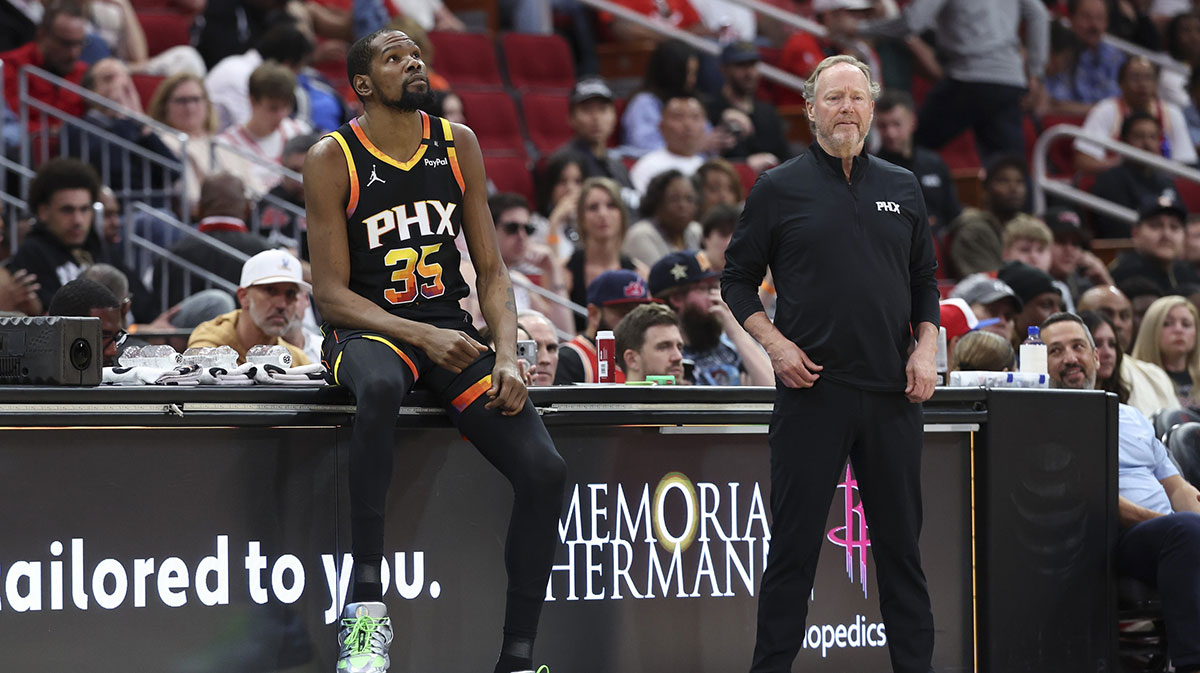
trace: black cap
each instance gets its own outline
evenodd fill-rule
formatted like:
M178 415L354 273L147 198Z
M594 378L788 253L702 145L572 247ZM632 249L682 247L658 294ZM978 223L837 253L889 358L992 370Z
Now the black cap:
M1178 216L1182 222L1186 222L1188 214L1186 207L1179 198L1175 190L1168 187L1156 196L1148 197L1141 202L1138 211L1138 222L1143 221L1162 212L1167 212Z
M752 62L757 62L762 60L761 55L757 48L751 43L746 41L736 41L728 44L723 48L720 54L720 61L724 65Z
M981 303L985 305L1005 299L1010 300L1017 311L1023 310L1023 302L1014 290L1004 281L984 273L976 273L968 276L960 281L952 290L950 296L954 298L960 298L969 304Z
M1067 237L1074 236L1082 248L1088 249L1090 242L1090 234L1083 225L1082 220L1078 213L1068 208L1062 207L1053 207L1046 210L1044 217L1046 223L1054 235L1055 240L1061 240Z
M1061 290L1055 285L1051 276L1045 272L1021 262L1014 262L1006 263L999 271L998 278L1009 285L1016 293L1023 303L1027 304L1040 295L1051 291L1061 296Z
M696 252L672 252L659 259L651 268L649 276L649 288L652 295L657 297L676 288L720 275L720 272L713 270L706 257Z
M612 102L614 98L613 92L603 80L598 78L587 78L577 82L573 89L569 98L569 103L572 107L589 100L596 99L602 99L608 102Z

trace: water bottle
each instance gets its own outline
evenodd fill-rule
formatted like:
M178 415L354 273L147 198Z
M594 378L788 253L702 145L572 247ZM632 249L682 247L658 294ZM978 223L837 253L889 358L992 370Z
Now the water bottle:
M948 358L947 331L945 327L939 327L939 332L937 344L936 364L937 374L937 386L945 385L947 373L949 367Z
M252 347L247 351L246 362L257 365L272 364L288 370L292 365L292 356L286 347L279 345L257 345Z
M1047 348L1040 338L1040 331L1038 327L1032 325L1028 330L1027 339L1020 345L1019 356L1019 371L1023 373L1042 374L1048 374Z

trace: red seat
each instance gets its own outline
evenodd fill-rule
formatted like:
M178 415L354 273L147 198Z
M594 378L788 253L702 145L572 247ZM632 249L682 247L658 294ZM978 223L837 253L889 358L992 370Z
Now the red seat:
M503 91L460 91L456 91L462 100L467 123L477 135L483 154L515 154L524 159L526 152L516 108L511 97Z
M500 192L514 192L525 196L531 204L536 202L531 170L523 157L484 155L484 165L487 176Z
M172 47L189 44L191 27L193 22L193 16L172 12L150 12L138 11L137 16L138 20L142 27L146 37L148 54L152 57Z
M530 93L522 96L521 104L526 126L529 131L530 140L538 151L544 154L553 152L571 139L573 134L568 121L569 108L566 94L534 94Z
M500 43L506 65L509 80L513 87L523 90L570 90L575 84L574 60L569 47L564 38L556 34L546 35L536 35L516 33L507 33L501 37Z
M143 108L147 107L157 89L166 78L164 76L136 73L131 73L131 78L143 106Z
M732 165L736 169L741 183L741 197L745 198L756 181L759 174L754 169L744 162L733 162Z
M1176 191L1190 213L1196 213L1200 212L1200 184L1191 181L1183 178L1176 178L1174 181Z
M939 153L952 172L959 170L969 170L978 169L982 165L976 149L975 139L972 131L967 130L952 140L940 149Z
M499 89L503 84L495 54L495 48L492 40L487 34L432 31L427 34L435 50L435 66L438 72L448 80L457 94L462 88L489 89Z

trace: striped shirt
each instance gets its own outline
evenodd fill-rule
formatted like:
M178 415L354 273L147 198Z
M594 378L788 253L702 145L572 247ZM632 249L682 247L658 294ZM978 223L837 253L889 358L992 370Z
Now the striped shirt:
M250 191L259 195L266 193L280 182L279 173L271 168L272 164L280 166L284 147L289 140L297 136L311 132L311 128L304 122L285 117L276 130L264 137L255 136L243 125L228 128L216 137L216 142L235 148L239 153L224 150L218 145L215 151L215 162L219 170L224 170L240 177Z

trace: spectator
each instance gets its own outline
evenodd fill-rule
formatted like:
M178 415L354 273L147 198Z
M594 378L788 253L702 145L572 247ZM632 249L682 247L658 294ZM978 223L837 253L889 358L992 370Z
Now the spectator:
M440 0L389 0L399 14L413 18L426 31L450 31L459 32L467 30L465 24Z
M533 218L538 227L536 242L547 244L560 258L569 258L574 251L579 237L576 216L579 204L579 197L584 175L586 161L582 154L565 147L549 157L544 167L538 172L536 184L538 203L538 212Z
M167 75L182 72L191 72L202 76L207 69L200 54L190 45L181 44L170 47L150 58L145 33L130 0L89 1L85 6L90 19L90 24L99 43L100 51L108 51L107 55L118 59L137 72L159 75ZM93 35L88 35L90 44Z
M651 266L668 253L674 251L695 251L699 249L702 235L702 227L695 219L697 213L696 194L692 182L675 169L659 174L652 180L640 205L640 212L644 219L635 224L626 235L623 252L635 260Z
M1129 386L1120 378L1121 363L1124 358L1116 334L1115 326L1108 318L1094 311L1082 311L1077 314L1093 337L1098 360L1096 388L1117 395L1120 404L1129 404L1130 393Z
M64 148L69 154L85 161L102 173L102 178L109 188L117 190L162 190L166 183L175 179L177 174L158 162L152 161L75 124L67 127L67 141ZM178 161L177 157L150 128L116 110L89 102L83 120L106 132L159 157L161 161ZM87 89L137 114L142 114L142 105L127 66L114 58L103 58L85 72L82 84Z
M1156 198L1151 198L1144 201L1139 209L1138 220L1132 230L1133 250L1122 251L1117 257L1111 269L1112 278L1118 283L1135 276L1142 276L1154 282L1163 293L1176 291L1182 285L1200 282L1200 273L1182 258L1184 250L1184 223L1187 218L1187 210L1171 190Z
M626 315L640 304L656 301L650 298L646 283L637 273L624 269L606 271L598 275L587 287L587 321L584 330L559 348L559 355L554 384L597 383L597 355L595 345L596 333L601 330L613 330ZM618 370L615 377L618 382L623 382L624 374Z
M233 284L238 282L243 272L243 262L223 250L210 245L207 241L212 240L251 256L273 248L266 239L249 231L245 223L250 207L242 181L236 176L226 173L218 173L207 178L201 188L200 207L200 219L196 228L204 237L186 236L171 249L172 254ZM168 306L174 306L188 297L197 287L185 285L185 277L192 277L194 284L200 279L173 264L166 280ZM160 265L155 267L155 286L161 291L164 284Z
M1014 261L1006 264L999 270L998 277L1012 288L1021 300L1023 305L1021 312L1017 314L1015 322L1014 346L1023 341L1027 335L1029 327L1036 327L1052 314L1062 311L1062 301L1061 292L1047 273L1023 263Z
M247 123L252 114L253 96L249 86L250 79L255 71L266 62L272 61L287 68L293 73L292 87L293 91L288 108L290 114L297 98L294 91L298 85L294 77L312 55L313 46L309 38L292 23L285 22L274 27L260 38L254 48L225 58L211 70L205 79L205 86L216 107L218 118L218 128L222 129Z
M981 329L993 332L1011 342L1016 337L1015 328L1016 317L1024 308L1022 300L1008 284L1001 280L979 272L964 279L951 292L951 298L958 298L966 302L976 317L986 323Z
M1116 138L1121 129L1125 116L1134 112L1143 112L1157 118L1161 129L1160 152L1164 157L1186 164L1195 164L1197 160L1196 148L1191 141L1186 121L1180 108L1159 98L1157 94L1157 66L1144 58L1135 56L1126 60L1119 72L1120 96L1102 100L1093 106L1084 121L1083 130L1093 137ZM1108 157L1104 148L1083 138L1074 140L1076 170L1087 173L1097 173L1114 166L1120 161L1117 157ZM1084 0L1092 3L1099 0Z
M80 274L79 279L84 279L96 282L108 289L118 301L120 310L120 328L125 329L133 322L131 310L132 306L128 280L123 272L110 264L98 263L87 268Z
M530 310L518 311L518 327L525 330L529 337L537 343L537 358L535 366L530 372L534 386L553 386L557 369L559 344L555 327L546 316L536 311Z
M949 365L950 371L1014 371L1016 363L1016 356L1011 343L993 332L979 330L967 333L959 341L953 352Z
M696 171L693 178L700 202L698 219L703 219L710 210L720 205L738 205L744 201L744 189L737 171L728 161L720 158L706 160Z
M187 347L212 347L228 345L239 353L238 363L244 363L247 350L256 345L283 345L291 353L294 366L307 364L311 362L302 349L287 342L282 338L301 318L299 294L311 292L311 285L303 280L299 261L284 250L268 250L252 256L243 266L237 296L240 308L198 325L189 339Z
M1156 196L1174 187L1171 178L1153 167L1136 160L1119 159L1115 165L1098 174L1091 193L1131 209L1137 209L1147 198ZM1162 156L1162 130L1158 119L1143 112L1133 112L1122 121L1119 140L1149 153ZM1129 238L1131 228L1129 223L1119 219L1100 215L1096 222L1097 235L1102 238Z
M1156 300L1166 294L1155 282L1143 276L1135 276L1119 283L1118 286L1121 292L1128 297L1131 307L1133 319L1133 334L1135 337L1140 328L1141 322L1150 305ZM1131 352L1132 344L1126 352Z
M676 383L684 384L683 353L684 346L678 319L674 311L665 305L651 303L637 306L618 323L614 331L616 359L628 382L645 381L648 376L673 376Z
M602 79L591 78L578 81L569 96L569 123L574 136L558 151L569 150L583 157L582 178L605 177L612 179L625 188L633 187L623 161L608 151L608 143L615 129L617 119L613 93Z
M120 302L105 286L90 280L78 278L66 283L56 290L49 305L48 314L52 316L85 317L92 317L100 319L101 337L101 348L104 366L109 367L114 366L119 349L124 342L127 336L122 324Z
M186 173L185 188L183 192L185 207L193 211L197 206L200 194L200 186L211 171L212 142L217 130L217 116L201 78L188 72L168 77L157 88L147 107L147 114L153 119L187 135L187 142L183 143L173 134L160 134L159 138L173 154L183 159Z
M284 147L289 139L312 132L307 125L288 116L295 103L295 75L282 65L268 62L256 68L250 78L251 116L244 125L228 129L217 136L217 141L239 150L238 154L227 151L218 151L219 162L228 170L240 176L253 194L263 194L278 184L278 173L270 168L281 163ZM251 161L245 157L254 157L258 161Z
M939 149L967 128L973 128L981 158L988 163L999 157L1025 153L1020 104L1028 91L1030 99L1036 104L1044 97L1041 80L1047 60L1049 24L1045 6L1037 0L998 3L993 0L961 0L954 2L939 0L914 0L896 17L877 20L862 26L848 25L849 33L857 29L862 35L905 38L936 28L937 44L945 74L927 95L920 112L915 140L917 145L932 149ZM1024 22L1025 52L1023 56L1020 27Z
M286 238L297 239L301 241L302 259L307 260L306 219L303 213L305 206L305 196L302 182L292 177L283 177L279 183L267 193L270 198L259 201L259 222L261 227L270 231L283 233ZM282 166L297 173L301 173L308 149L319 139L315 134L304 134L289 139L285 144L281 161ZM283 208L280 204L290 204L300 210L299 214Z
M224 59L230 56L243 54L251 47L257 44L263 35L281 21L290 21L285 12L287 0L255 0L251 2L240 0L206 0L202 16L197 19L194 29L195 43L207 67L211 71ZM245 71L247 76L253 66Z
M1174 384L1163 369L1156 365L1136 359L1122 351L1114 323L1106 316L1093 311L1082 311L1078 314L1093 335L1099 360L1097 383L1097 388L1117 394L1120 402L1136 408L1149 419L1160 410L1181 408Z
M0 312L10 315L38 316L43 314L43 305L38 295L40 286L35 275L21 269L10 271L6 264L0 263ZM0 226L4 221L0 219Z
M82 7L74 0L63 0L46 8L34 40L23 46L0 54L7 74L4 79L4 95L7 105L15 111L19 102L19 78L15 74L24 66L29 65L41 68L74 84L80 84L87 67L80 57L87 33L87 23ZM68 115L83 116L83 102L80 96L39 77L28 77L28 96ZM58 121L43 116L42 111L30 109L28 131L32 134L48 127L58 127Z
M950 224L948 250L949 271L952 277L962 277L979 272L994 272L1001 266L1003 248L1002 239L1004 230L1013 221L1027 216L1021 212L1025 202L1028 171L1023 158L1014 156L995 160L987 169L983 183L985 200L983 209L967 208Z
M105 250L98 231L92 226L95 212L93 205L99 197L100 184L93 168L74 159L58 158L43 163L28 187L27 202L37 221L8 263L10 270L23 269L36 277L40 287L38 296L43 305L48 305L55 292L64 284L76 278L86 267L98 262L114 263ZM152 300L134 276L130 278L135 293L143 296L134 311L141 315L155 315Z
M1151 17L1149 11L1151 2L1131 2L1124 0L1107 0L1109 21L1108 32L1117 37L1132 42L1152 51L1160 51L1161 45L1160 32Z
M1077 213L1067 208L1051 208L1045 212L1045 220L1053 236L1049 274L1066 289L1064 296L1068 295L1076 302L1085 291L1095 285L1112 285L1112 279L1102 261L1089 251L1090 237Z
M959 340L968 333L980 327L980 322L970 307L963 299L952 298L939 301L940 327L945 329L946 335L946 359L952 363L956 346Z
M678 29L704 35L710 32L703 22L699 14L689 0L618 0L618 4L622 5L654 20L659 21ZM609 32L620 42L647 41L662 41L662 36L657 32L632 21L602 13L600 17L602 23L607 23Z
M699 57L692 47L679 40L668 40L658 44L651 56L642 85L630 99L621 117L622 149L626 155L640 156L650 151L663 148L665 144L660 128L664 107L668 100L675 96L692 96L695 92L699 66Z
M913 99L909 93L903 90L887 89L876 102L874 128L880 139L880 150L876 156L912 171L920 183L930 220L930 225L935 237L942 236L962 210L957 195L957 190L948 166L937 153L916 145L913 139L917 121Z
M536 230L531 218L531 210L525 197L515 193L499 193L487 199L492 219L495 224L500 254L513 280L513 288L517 311L532 309L551 317L553 322L565 331L570 330L573 323L570 312L565 305L556 303L525 288L524 284L536 285L564 298L567 287L561 261L549 246L530 241Z
M1132 354L1137 359L1160 366L1174 382L1176 395L1182 405L1191 406L1200 398L1200 388L1196 385L1200 380L1200 351L1197 347L1196 331L1200 316L1195 307L1184 297L1173 295L1157 299L1148 309L1138 331Z
M1183 108L1184 115L1188 128L1188 132L1193 145L1200 146L1200 98L1200 67L1192 69L1187 85L1188 102Z
M43 8L40 2L22 2L22 0L0 0L0 51L9 51L29 43L38 26Z
M760 76L757 67L762 57L753 43L740 41L728 44L722 49L720 57L724 84L718 95L712 98L707 107L708 122L714 127L723 126L736 143L721 150L721 157L743 161L758 173L776 165L792 156L784 131L783 122L774 106L757 98Z
M1046 81L1046 90L1055 104L1055 111L1061 114L1076 116L1086 115L1095 103L1120 95L1118 73L1126 59L1123 51L1101 41L1108 27L1108 9L1105 0L1069 0L1070 27L1078 39L1079 50L1070 69Z
M1192 104L1187 90L1190 71L1193 72L1200 68L1200 15L1189 12L1173 17L1168 25L1166 33L1166 50L1170 56L1187 67L1179 70L1167 68L1160 73L1158 88L1162 99L1181 108L1187 108Z
M697 252L671 252L655 263L651 269L649 283L651 294L673 308L679 317L684 343L683 356L695 363L693 379L697 385L773 385L775 380L773 369L765 352L741 326L720 296L719 285L720 272L705 266L707 260Z
M873 73L879 73L882 85L884 68L881 59L869 43L854 36L856 21L869 17L874 7L872 0L814 0L811 7L815 17L828 33L822 39L804 31L794 31L785 42L780 62L781 68L806 80L819 62L828 56L843 54L852 55L868 65ZM788 104L803 103L803 99L799 93L788 91L781 96L780 102Z
M1014 220L1006 227L1003 236L1003 247L1002 257L1004 262L1019 261L1047 273L1051 272L1053 235L1047 226L1039 220L1031 217ZM1054 279L1054 284L1059 289L1066 311L1073 311L1073 300L1068 287L1064 282Z
M723 271L725 264L725 253L740 217L742 209L740 205L730 205L722 204L713 208L703 217L702 228L701 253L709 267L716 272Z
M640 194L646 194L649 184L654 177L668 170L675 170L689 177L705 162L701 153L705 135L705 122L703 108L699 100L693 95L672 96L667 100L663 109L660 127L666 146L646 153L631 168L630 177L634 187Z
M590 178L582 185L577 214L579 246L566 262L569 298L576 304L588 305L587 289L604 272L620 269L635 271L641 276L648 275L649 267L622 253L629 222L628 214L622 201L619 184L607 178ZM588 320L576 317L575 332L582 332L587 328Z
M1168 635L1168 655L1178 671L1197 671L1197 634L1193 626L1200 618L1200 598L1196 592L1196 570L1200 557L1200 492L1180 477L1165 448L1155 436L1153 425L1132 407L1121 404L1118 415L1118 516L1121 527L1116 544L1115 570L1121 575L1132 576L1157 588L1163 599L1163 614ZM1089 389L1096 386L1097 355L1088 330L1075 315L1063 314L1054 317L1043 326L1043 340L1047 343L1050 383L1054 388Z
M122 240L122 207L111 187L102 186L98 200L102 207L100 235L104 246L113 257L121 257L120 244Z

